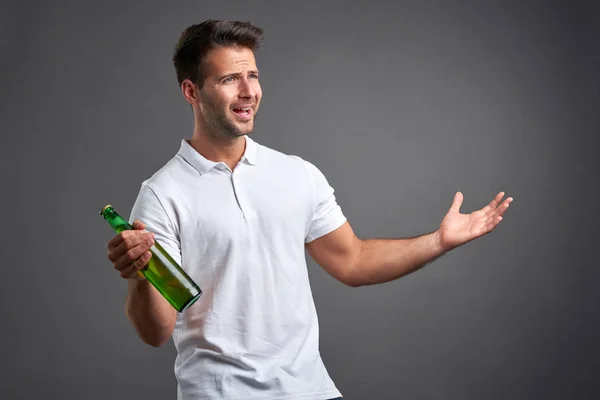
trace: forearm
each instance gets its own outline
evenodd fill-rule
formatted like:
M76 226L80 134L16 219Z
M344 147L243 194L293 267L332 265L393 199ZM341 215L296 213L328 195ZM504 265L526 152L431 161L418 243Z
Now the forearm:
M170 337L174 328L176 317L176 311L152 285L148 280L129 280L128 294L126 301L126 314L129 319L135 328L140 338L146 343L153 346L158 347L165 343Z
M395 280L419 269L428 263L442 256L445 252L439 244L437 233L435 232L416 237L403 239L376 239L362 240L360 251L351 270L351 280L354 286L376 284Z

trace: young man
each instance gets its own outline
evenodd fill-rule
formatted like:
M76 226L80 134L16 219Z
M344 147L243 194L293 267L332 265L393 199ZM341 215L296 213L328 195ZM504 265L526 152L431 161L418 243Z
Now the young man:
M143 342L159 347L172 337L178 353L175 365L179 399L303 399L326 400L341 396L322 362L318 347L318 323L306 269L305 251L333 277L350 286L376 284L396 279L416 270L454 248L492 231L498 224L512 199L500 192L489 205L471 214L460 214L462 195L457 193L447 214L435 232L409 239L359 240L336 202L334 191L318 168L297 156L286 155L258 144L248 136L253 130L262 95L255 53L261 41L262 29L247 23L210 20L187 28L180 37L174 56L174 63L182 93L194 112L195 123L192 138L182 140L179 152L142 185L130 217L136 229L116 235L108 244L108 258L129 284L126 313ZM184 313L178 314L138 272L148 262L153 241L158 241L203 289L203 297Z

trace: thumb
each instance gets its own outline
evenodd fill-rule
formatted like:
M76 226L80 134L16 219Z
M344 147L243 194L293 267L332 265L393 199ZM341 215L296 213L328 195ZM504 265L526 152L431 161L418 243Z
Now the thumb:
M450 211L453 212L459 212L461 206L463 201L463 194L460 192L456 192L453 202L450 208Z
M146 227L146 225L142 222L139 220L135 220L133 224L131 225L137 230L144 230Z

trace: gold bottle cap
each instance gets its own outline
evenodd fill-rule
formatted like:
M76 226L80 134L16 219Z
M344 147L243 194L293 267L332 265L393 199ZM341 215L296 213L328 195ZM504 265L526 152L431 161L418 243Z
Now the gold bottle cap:
M110 204L107 204L107 205L103 207L100 211L100 214L104 214L103 213L107 208L112 207Z

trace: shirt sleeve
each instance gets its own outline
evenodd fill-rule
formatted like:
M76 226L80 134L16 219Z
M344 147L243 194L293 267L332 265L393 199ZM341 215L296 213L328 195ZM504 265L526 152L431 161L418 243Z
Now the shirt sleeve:
M160 244L179 265L181 265L181 248L179 238L177 232L173 223L154 189L148 183L143 183L139 192L131 213L129 222L132 224L137 219L144 223L147 231L154 233L156 242Z
M337 229L347 220L335 198L334 190L329 184L323 173L313 164L305 160L305 163L313 189L314 199L314 209L305 240L306 244Z

